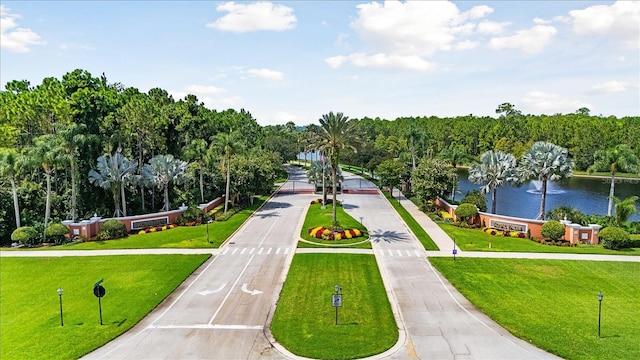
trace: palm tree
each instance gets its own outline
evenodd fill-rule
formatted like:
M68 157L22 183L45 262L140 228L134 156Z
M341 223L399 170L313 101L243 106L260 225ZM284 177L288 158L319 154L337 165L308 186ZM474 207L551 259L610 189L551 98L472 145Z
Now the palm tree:
M77 171L76 169L78 148L84 145L88 140L92 140L94 136L90 135L89 137L83 134L88 130L85 124L77 124L73 123L65 124L60 123L56 124L58 139L61 147L64 151L61 156L61 159L68 162L71 175L71 220L75 221L77 218Z
M452 195L451 197L454 202L455 200L455 194L458 180L457 177L457 166L465 160L469 159L470 157L465 149L464 145L457 144L459 145L452 145L448 148L442 150L440 154L441 158L449 163L453 167L455 176L453 178Z
M100 156L97 160L97 165L96 170L90 170L89 175L89 182L106 190L111 190L115 206L114 217L126 216L126 204L124 187L129 181L133 181L135 172L138 165L137 161L130 161L118 151L112 155ZM122 202L123 209L121 212L119 194Z
M533 178L541 180L541 197L540 210L537 219L544 219L547 185L547 181L552 181L564 179L571 177L574 164L572 160L568 157L568 150L552 143L539 141L533 144L531 148L523 156L517 170L519 180L522 181Z
M183 148L185 156L188 158L186 159L193 161L197 165L199 173L199 183L201 199L202 204L204 201L204 172L208 143L203 139L195 139L189 144Z
M177 184L182 183L186 178L186 173L187 163L173 157L173 155L157 155L149 160L149 165L151 169L156 186L164 188L164 203L163 210L168 211L170 210L169 196L168 191L170 182Z
M624 222L626 222L630 216L638 212L635 202L638 200L638 196L632 196L622 200L612 196L612 198L615 203L616 217L615 221L617 226L622 226Z
M0 176L7 177L11 183L13 198L15 217L16 225L16 229L21 227L20 214L17 190L15 181L19 168L19 154L15 149L9 148L0 149Z
M349 148L357 152L356 146L359 141L355 132L352 124L346 116L339 112L337 113L330 112L329 114L324 114L320 120L320 128L316 139L315 148L328 154L330 166L332 170L333 202L333 220L332 227L338 229L337 214L337 184L338 180L337 176L341 149Z
M46 199L44 224L45 228L47 227L51 212L51 179L55 169L55 167L59 162L62 149L58 145L55 140L55 136L51 134L43 135L35 139L34 145L30 150L28 154L30 162L33 164L39 164L44 171L46 179Z
M236 133L231 132L227 133L219 133L211 139L212 142L209 148L223 155L221 164L224 172L226 166L226 178L225 199L224 212L226 213L228 209L230 186L230 169L232 156L241 150L242 146L236 137Z
M411 123L405 134L409 147L411 153L412 163L412 170L416 170L416 148L419 143L424 137L424 133L412 123Z
M486 194L491 193L492 204L491 213L496 214L496 204L497 188L507 183L517 184L517 176L516 172L517 164L515 157L511 154L505 153L500 151L496 152L490 150L483 153L480 158L480 163L474 163L469 170L469 181L478 184L483 184L481 191Z
M610 171L610 186L608 208L607 215L611 217L612 213L614 200L615 178L617 172L621 171L635 173L640 172L640 161L638 158L628 146L624 144L621 144L611 149L605 150L599 150L594 153L595 163L586 170L590 173L597 171Z

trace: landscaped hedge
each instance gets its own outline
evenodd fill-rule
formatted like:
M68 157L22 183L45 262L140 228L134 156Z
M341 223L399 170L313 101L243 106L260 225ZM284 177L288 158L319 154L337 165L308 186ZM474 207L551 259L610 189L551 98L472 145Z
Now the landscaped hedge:
M98 239L102 240L106 240L122 238L127 237L128 235L126 227L123 223L116 219L109 219L102 224L100 231L98 235Z
M611 226L602 229L599 234L600 241L604 248L615 250L630 247L631 243L629 233L620 227Z
M334 232L322 226L309 229L308 232L311 236L319 239L330 240L336 240L349 239L358 237L363 236L362 230L356 229L349 229L339 232Z
M541 235L545 238L555 241L560 239L564 236L565 232L565 228L563 224L555 220L551 220L543 224L541 228Z
M26 246L31 246L35 244L37 240L37 235L38 237L37 231L32 227L24 226L14 230L11 236L11 240L14 241L19 242Z

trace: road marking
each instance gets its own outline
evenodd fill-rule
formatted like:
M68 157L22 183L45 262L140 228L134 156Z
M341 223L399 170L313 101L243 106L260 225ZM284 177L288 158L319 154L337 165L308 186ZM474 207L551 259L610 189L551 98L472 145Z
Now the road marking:
M218 289L214 290L205 290L197 293L204 296L218 292L222 290L223 290L226 285L226 283L223 283Z
M265 326L261 325L230 325L216 324L212 325L208 324L194 324L192 325L169 325L157 326L153 325L148 327L148 329L209 329L232 330L263 330Z
M388 249L389 256L393 256L393 253L391 249Z
M223 252L222 255L223 255L227 254L230 248L227 247Z
M252 255L254 253L255 249L256 248L251 248L250 253L248 254Z
M263 292L256 289L252 290L248 290L247 285L249 284L245 283L242 286L242 290L243 292L251 294L253 297L253 295L257 295L263 293Z
M418 250L414 250L415 253L417 257L420 257L421 256Z
M279 253L281 249L282 248L277 248L276 253L274 254L279 254Z
M289 248L285 248L285 255L289 253Z
M235 255L238 250L238 248L234 248L233 252L232 250L232 255Z
M408 256L412 256L410 252L410 250L406 250L407 257Z
M403 256L401 250L397 250L398 256L402 257Z
M258 253L258 254L262 254L263 249L264 250L261 246L260 249Z
M243 248L240 254L244 254L246 252L247 248Z
M267 252L267 254L270 254L272 250L272 248L269 248Z

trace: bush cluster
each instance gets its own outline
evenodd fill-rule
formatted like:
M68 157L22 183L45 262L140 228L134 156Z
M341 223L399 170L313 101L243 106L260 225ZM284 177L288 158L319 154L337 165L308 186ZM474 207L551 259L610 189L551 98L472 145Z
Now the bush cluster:
M545 238L554 241L561 239L565 233L565 228L563 224L556 220L552 220L544 223L541 228L541 235Z
M602 229L599 234L599 238L601 243L604 248L613 250L617 250L631 246L630 237L629 233L620 227L611 226Z
M123 223L116 219L109 219L103 223L97 236L99 240L108 240L113 239L124 238L128 236L126 227Z

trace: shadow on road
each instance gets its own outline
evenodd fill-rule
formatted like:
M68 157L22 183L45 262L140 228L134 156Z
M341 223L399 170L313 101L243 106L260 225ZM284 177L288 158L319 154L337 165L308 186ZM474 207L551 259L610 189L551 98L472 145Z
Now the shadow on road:
M405 234L399 233L395 231L384 231L377 229L379 230L374 230L370 232L370 241L374 243L383 242L391 243L394 242L405 242L410 240Z

